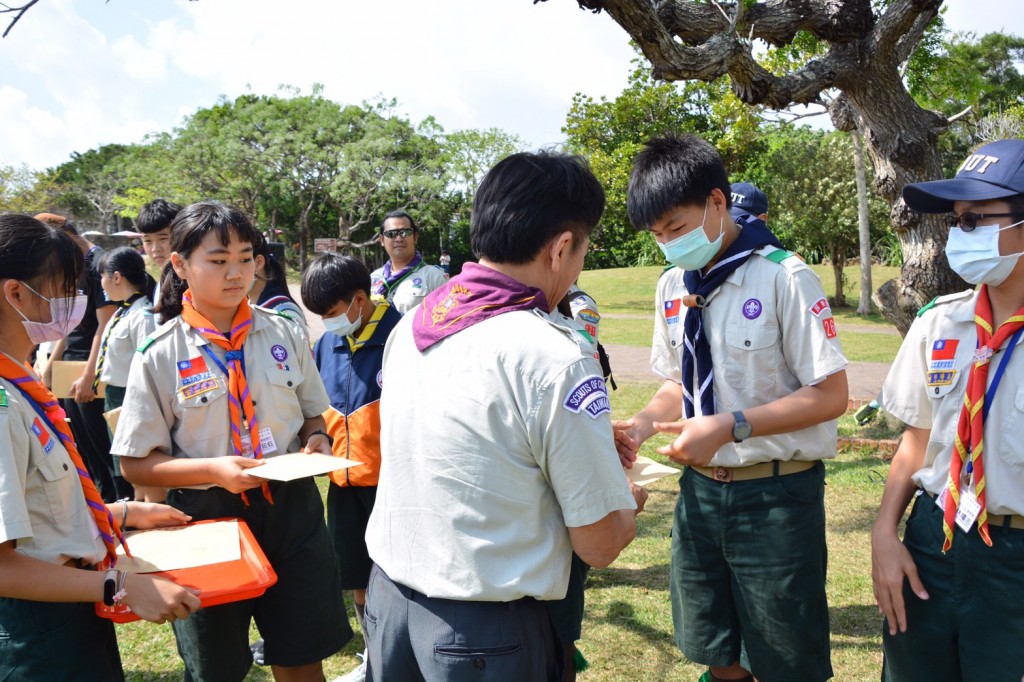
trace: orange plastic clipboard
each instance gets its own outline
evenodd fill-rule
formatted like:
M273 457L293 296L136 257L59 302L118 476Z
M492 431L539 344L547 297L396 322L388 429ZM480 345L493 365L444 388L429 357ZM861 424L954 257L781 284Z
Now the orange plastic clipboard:
M204 608L257 597L277 582L277 576L246 523L238 519L238 527L241 556L239 560L201 566L146 574L165 578L179 585L200 589L199 597ZM141 619L122 603L109 607L99 601L96 605L96 614L118 623L126 623ZM202 524L236 519L216 519L196 523Z

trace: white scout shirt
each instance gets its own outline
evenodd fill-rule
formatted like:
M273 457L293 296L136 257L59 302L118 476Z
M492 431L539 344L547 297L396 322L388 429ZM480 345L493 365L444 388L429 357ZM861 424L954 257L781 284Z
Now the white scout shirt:
M780 399L807 385L813 385L846 367L831 311L818 276L799 258L773 247L763 247L733 273L708 297L703 315L703 326L712 350L716 405L719 412L742 410ZM812 461L836 457L837 421L831 420L798 431L770 436L754 436L739 444L729 443L722 447L710 462L710 466L746 466L774 460ZM682 269L672 268L664 273L658 283L651 361L652 370L661 377L681 383L681 354L684 349L685 287ZM699 412L699 401L695 399L695 409Z
M0 542L17 541L16 550L26 556L61 565L70 559L81 559L89 563L99 563L107 554L86 501L74 463L57 435L48 428L28 400L11 382L0 379Z
M404 315L409 310L416 306L431 292L444 284L447 278L440 268L421 261L420 265L414 270L403 278L391 291L387 299L398 312ZM371 291L375 293L384 279L384 270L383 266L371 272ZM373 299L378 302L383 302L385 297L373 293Z
M103 383L119 387L126 387L131 363L137 349L147 337L154 332L157 326L156 317L149 309L151 303L143 297L134 301L107 338L107 347L100 378ZM113 321L112 317L104 331L104 336Z
M178 316L163 325L142 346L131 368L125 399L111 451L121 457L144 457L155 449L176 457L214 457L234 454L231 443L227 377L206 353L211 350L223 365L226 352L210 343ZM251 328L244 345L246 377L261 430L264 456L297 452L301 446L298 433L305 419L321 415L329 406L328 398L307 344L295 323L280 315L253 306Z
M499 314L450 336L420 354L413 341L411 316L405 316L393 331L385 349L381 406L381 472L376 501L365 535L370 556L394 581L432 597L477 601L509 601L528 596L545 600L561 599L566 593L572 549L567 528L593 524L613 511L636 508L615 448L610 421L610 406L593 345L561 315L526 310ZM433 395L443 385L444 400L424 400L422 396Z
M933 306L923 311L910 328L883 386L880 402L884 409L910 426L930 430L923 467L912 476L915 483L933 495L940 495L948 478L953 446L977 338L974 320L976 292L969 290L938 298ZM1024 439L1021 435L1024 422L1024 351L1018 342L991 404L985 424L983 457L985 471L987 508L989 513L1024 515ZM1006 349L993 354L988 378L991 383Z

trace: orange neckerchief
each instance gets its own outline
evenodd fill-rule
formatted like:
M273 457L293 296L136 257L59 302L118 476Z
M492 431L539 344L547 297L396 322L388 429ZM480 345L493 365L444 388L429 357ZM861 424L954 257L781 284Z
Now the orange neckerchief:
M87 505L96 523L106 549L106 557L97 568L102 570L117 564L115 537L128 549L118 523L113 516L102 499L78 451L70 428L65 420L66 414L51 391L29 372L26 365L20 365L4 354L0 354L0 376L12 383L44 413L49 426L54 430L70 456L77 472ZM43 420L37 418L32 429L45 449L48 440L47 427Z
M227 337L206 318L194 308L190 289L183 293L181 319L212 344L226 351L229 391L229 411L233 449L235 456L245 456L242 440L242 429L247 428L252 448L252 456L257 459L263 459L258 422L243 367L243 346L252 325L251 309L246 299L238 306ZM263 483L262 488L264 496L269 502L273 502L268 483ZM241 498L248 504L244 491Z
M978 532L988 546L992 545L988 525L983 456L984 438L984 403L991 357L1011 335L1024 326L1024 307L1004 322L993 332L991 303L989 299L987 285L982 285L977 297L975 311L975 321L978 345L968 379L964 404L960 414L951 460L949 477L947 481L947 495L944 506L943 530L945 537L942 549L946 553L952 546L956 513L959 507L962 469L969 455L975 483L976 495L980 510L977 519Z

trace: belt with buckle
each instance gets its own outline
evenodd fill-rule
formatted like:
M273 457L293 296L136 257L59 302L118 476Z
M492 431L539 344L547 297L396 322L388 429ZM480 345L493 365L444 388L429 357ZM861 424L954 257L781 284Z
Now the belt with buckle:
M773 461L742 467L727 467L723 466L709 467L690 466L689 468L703 476L724 483L768 478L777 475L783 476L803 472L813 468L817 465L817 461Z
M1006 515L988 513L987 518L988 527L1003 527L1024 530L1024 516L1014 514ZM924 493L933 500L937 499L935 495L925 490Z

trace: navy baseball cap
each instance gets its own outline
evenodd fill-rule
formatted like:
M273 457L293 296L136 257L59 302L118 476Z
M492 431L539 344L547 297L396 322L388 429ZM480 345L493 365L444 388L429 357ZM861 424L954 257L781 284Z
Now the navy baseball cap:
M913 210L924 213L952 213L954 201L980 201L1005 198L1024 193L1024 140L1001 140L981 146L966 159L953 179L932 181L910 184L903 188L902 195L905 202Z
M757 216L768 212L768 200L765 194L753 184L745 182L731 183L731 203L730 214L735 219L748 214Z

